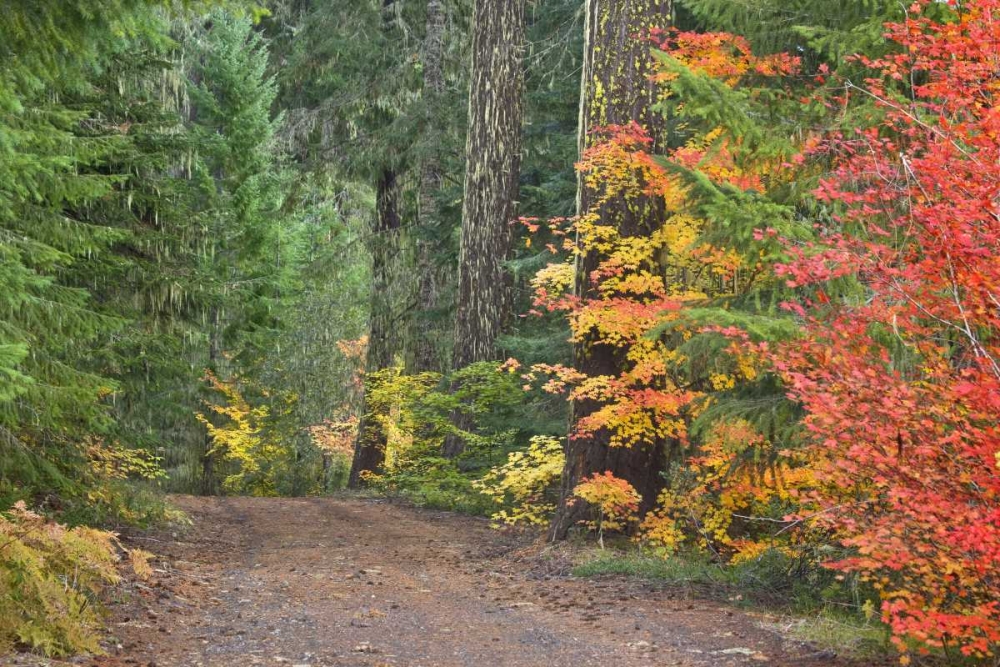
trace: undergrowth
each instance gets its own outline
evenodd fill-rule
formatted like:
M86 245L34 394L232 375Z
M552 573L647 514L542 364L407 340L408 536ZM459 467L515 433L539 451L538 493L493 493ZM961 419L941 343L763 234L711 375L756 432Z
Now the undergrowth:
M151 572L148 564L149 554L139 549L129 550L124 548L113 533L83 526L69 528L28 510L23 502L18 502L7 512L0 514L0 655L22 646L52 656L100 652L101 626L100 597L108 588L122 582L122 563L127 563L134 575L145 579Z
M473 486L478 477L476 472L461 473L452 462L441 459L425 459L393 475L381 478L372 485L375 490L389 498L401 499L423 508L450 511L479 516L487 516L494 507L490 499L477 492Z

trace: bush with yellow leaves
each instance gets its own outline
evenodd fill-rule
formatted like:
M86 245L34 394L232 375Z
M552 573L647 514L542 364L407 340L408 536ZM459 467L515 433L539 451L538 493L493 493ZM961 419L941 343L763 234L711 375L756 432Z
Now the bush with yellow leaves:
M98 597L102 590L121 581L118 566L122 547L113 533L86 527L67 528L28 510L22 501L0 515L0 655L20 644L52 656L100 652L100 617ZM141 579L152 573L148 563L151 554L139 550L126 551L131 567Z
M595 473L575 487L573 493L573 500L587 502L594 510L594 520L582 522L589 528L597 532L600 548L604 548L603 535L605 530L623 531L630 525L638 521L638 513L641 496L629 482L615 476L609 471L602 474Z
M522 524L533 525L546 525L555 509L556 497L555 492L565 461L563 446L559 439L551 436L534 436L526 450L511 452L505 464L493 468L481 479L473 483L474 487L504 508L491 515L494 521L510 525Z
M656 509L644 518L639 539L664 556L670 556L686 545L735 563L751 560L772 549L794 556L793 543L802 533L787 531L795 523L784 518L794 512L799 493L815 485L814 471L800 452L781 449L764 436L754 425L744 419L734 418L714 425L706 435L698 455L690 457L683 467L676 466L670 470L668 487L658 496Z

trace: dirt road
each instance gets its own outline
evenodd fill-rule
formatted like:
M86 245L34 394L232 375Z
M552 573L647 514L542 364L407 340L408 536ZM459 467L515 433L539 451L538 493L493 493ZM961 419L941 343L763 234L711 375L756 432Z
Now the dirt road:
M733 665L810 666L847 664L761 628L754 618L712 603L691 601L649 585L621 580L580 581L549 567L544 559L524 557L516 542L475 519L424 511L376 500L203 498L176 498L195 523L191 529L174 535L146 537L145 547L159 554L156 580L116 607L110 626L116 640L112 655L87 663L102 667L143 666L249 667L253 665L405 667L462 666L585 667L645 666L723 667Z

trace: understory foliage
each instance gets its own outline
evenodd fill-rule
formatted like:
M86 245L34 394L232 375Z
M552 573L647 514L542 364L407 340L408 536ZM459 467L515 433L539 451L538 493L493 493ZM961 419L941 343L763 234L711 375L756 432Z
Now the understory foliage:
M22 644L50 655L70 655L82 652L99 653L102 625L98 597L104 589L120 582L119 560L122 549L113 533L85 527L68 528L27 510L22 501L0 517L0 651L8 651L16 644ZM150 555L140 550L125 552L135 575L145 577L152 573L147 562Z
M623 532L631 522L635 521L641 498L632 485L608 472L602 473L595 473L590 477L585 479L573 489L574 500L585 502L592 508L593 518L583 524L597 533L598 541L603 550L604 544L603 538L605 530Z
M564 447L560 440L551 436L534 436L526 450L510 452L506 463L492 468L481 479L474 482L473 487L489 497L502 508L492 514L492 520L508 525L546 525L555 509L558 498L556 489L565 461Z
M656 37L665 108L674 114L679 142L664 156L650 155L650 140L638 125L607 127L578 165L583 179L607 198L661 196L668 212L662 226L646 237L625 236L591 212L548 222L543 237L570 256L539 271L534 280L536 312L564 312L575 341L593 339L616 348L627 369L619 376L585 376L571 367L535 363L523 377L572 400L595 400L601 407L577 423L572 439L608 432L613 447L632 447L659 440L672 443L666 489L634 534L664 555L694 547L733 564L773 553L850 575L872 590L904 663L914 648L988 659L1000 642L998 582L1000 508L999 349L1000 278L997 274L1000 117L997 113L998 2L981 0L945 8L935 2L915 2L900 21L886 24L889 54L849 60L863 83L848 82L821 66L813 79L802 78L797 58L754 55L747 40L727 34L670 33ZM598 288L596 298L578 298L571 258L596 249L606 258L587 279ZM618 480L594 478L576 488L601 516ZM800 128L789 137L768 124L777 117ZM536 219L525 221L532 233L543 227Z
M802 339L775 351L772 360L794 399L806 409L805 440L818 463L819 486L804 501L853 550L830 566L860 574L881 592L883 615L902 649L909 638L925 647L958 648L966 656L991 657L1000 642L1000 334L1000 96L996 73L1000 64L1000 4L994 0L963 1L944 22L923 14L928 2L911 5L906 20L887 26L888 37L901 48L885 57L857 59L871 73L858 88L849 84L843 93L871 99L871 123L830 137L820 149L829 153L835 168L815 192L819 200L835 206L837 213L815 244L789 246L790 259L778 271L790 284L813 285L819 295L827 283L843 275L857 276L865 288L856 300L789 306L802 320Z
M282 472L287 473L294 464L294 452L290 448L291 442L267 430L272 408L267 405L252 406L244 396L238 381L223 382L209 372L204 380L221 396L221 402L208 402L205 407L220 418L218 426L201 412L196 416L205 426L212 444L207 453L228 473L222 480L223 490L230 493L270 496L279 495Z
M557 480L562 458L558 439L532 432L527 416L533 410L516 374L494 362L478 362L451 374L447 379L437 373L406 374L401 368L386 369L368 377L367 421L385 448L385 462L381 473L364 475L368 483L387 492L405 495L424 505L459 508L482 513L490 511L499 523L542 523L552 508L552 485ZM466 450L460 458L445 458L440 453L447 437L462 438L466 443Z

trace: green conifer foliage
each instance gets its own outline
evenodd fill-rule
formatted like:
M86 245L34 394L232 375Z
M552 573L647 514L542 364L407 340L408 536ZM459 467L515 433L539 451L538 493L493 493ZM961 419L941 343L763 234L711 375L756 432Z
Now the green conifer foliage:
M813 62L838 62L846 55L862 52L871 54L884 49L883 27L885 22L899 17L904 10L904 4L890 0L739 0L681 0L681 4L702 28L739 34L749 39L760 53L799 52Z
M218 12L205 19L179 19L172 30L168 15L153 3L125 2L70 3L41 2L12 6L0 31L0 50L14 66L0 73L0 334L0 459L0 493L65 492L87 477L81 451L94 438L157 449L182 470L192 448L203 447L204 433L193 416L200 402L199 379L212 356L253 364L278 327L284 294L293 290L299 232L281 214L285 181L274 138L280 119L270 115L277 88L266 74L269 52L247 17ZM200 453L176 480L190 490L193 467L200 471Z
M90 204L110 195L122 176L103 167L128 143L121 129L104 126L91 105L93 79L110 56L117 36L124 38L147 32L155 23L149 4L138 2L43 2L2 4L4 20L0 26L0 57L6 63L0 75L0 379L0 460L0 494L5 495L27 479L45 480L50 487L67 483L53 465L44 463L43 451L51 447L62 448L78 432L96 432L108 423L99 399L114 389L114 383L93 373L83 363L87 342L122 325L120 317L100 313L86 292L64 280L73 264L88 261L121 237L118 233L79 214ZM71 452L63 452L61 461L72 460Z

